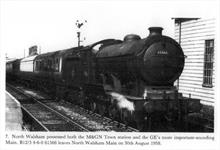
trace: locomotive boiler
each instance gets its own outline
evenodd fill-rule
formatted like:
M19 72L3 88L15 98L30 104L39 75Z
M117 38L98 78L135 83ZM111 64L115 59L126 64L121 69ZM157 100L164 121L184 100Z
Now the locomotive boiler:
M16 70L16 76L28 85L43 89L58 99L63 99L82 106L100 114L133 126L142 131L150 130L152 123L160 124L166 122L173 124L180 123L189 113L198 112L201 107L200 101L197 99L187 98L183 97L174 84L181 74L184 67L184 54L179 44L170 37L162 35L162 27L152 27L148 29L150 33L148 37L141 39L139 35L131 34L125 36L124 40L109 39L100 41L85 47L78 47L39 55L29 58L23 58L29 61L22 61L20 68L26 68L23 66L27 62L31 70L20 70L19 74ZM97 45L101 45L98 50L94 49Z
M184 65L184 55L182 50L178 43L172 39L166 36L162 36L162 28L158 27L149 28L150 32L149 36L144 39L140 39L139 35L127 35L122 43L108 46L102 48L97 52L96 56L97 70L98 74L108 74L110 73L113 78L112 80L116 79L116 80L122 82L117 86L115 90L121 91L121 85L130 86L129 90L130 88L133 92L136 89L136 93L133 94L137 96L142 96L144 91L145 87L150 87L155 86L159 87L164 86L173 86L175 80L179 77L182 72ZM132 87L130 82L134 82L132 84L139 85L133 87L135 88L133 91Z

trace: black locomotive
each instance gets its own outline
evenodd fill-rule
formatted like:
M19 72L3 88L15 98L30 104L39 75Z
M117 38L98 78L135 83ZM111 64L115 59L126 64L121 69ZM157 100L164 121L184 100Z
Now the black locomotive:
M180 122L190 113L197 112L201 109L201 105L198 99L185 98L178 91L174 84L181 74L184 67L184 55L180 46L176 41L169 37L162 35L162 28L158 27L151 27L149 37L141 39L138 35L131 34L124 37L124 41L112 39L103 40L88 46L77 47L69 49L57 51L39 55L35 55L13 61L7 63L7 80L15 79L25 84L45 91L58 99L64 99L87 108L102 115L106 115L112 118L134 126L141 130L146 130L152 127L152 122L166 122L173 123Z

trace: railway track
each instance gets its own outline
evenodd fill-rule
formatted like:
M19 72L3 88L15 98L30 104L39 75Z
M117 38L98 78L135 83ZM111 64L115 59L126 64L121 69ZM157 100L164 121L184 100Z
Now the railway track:
M126 126L126 125L110 119L111 118L104 117L96 113L94 113L81 107L65 101L59 101L59 102L52 100L48 97L42 96L26 90L26 91L21 87L14 87L13 85L7 84L7 90L15 97L19 100L22 105L24 112L33 119L34 124L37 124L37 128L41 130L50 131L106 131L129 132L138 132L138 130L134 128Z
M89 129L91 131L109 131L126 132L138 132L138 130L134 128L127 126L124 124L117 121L112 120L109 118L105 117L93 112L83 108L77 105L73 105L73 104L62 101L60 101L58 106L56 103L51 103L47 104L50 105L57 110L64 113L65 114L78 122L82 123L80 124L85 124ZM74 112L71 111L73 108ZM78 113L75 113L76 112Z
M49 107L35 98L28 95L18 88L16 88L11 85L7 84L7 89L14 97L20 101L21 105L23 111L25 116L28 116L35 125L34 125L35 130L44 131L89 131L89 130L65 116L59 112Z

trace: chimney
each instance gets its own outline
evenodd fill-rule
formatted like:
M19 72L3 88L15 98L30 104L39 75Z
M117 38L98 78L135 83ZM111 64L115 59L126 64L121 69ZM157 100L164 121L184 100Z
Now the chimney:
M37 55L37 46L36 45L31 47L29 49L29 56Z
M150 33L149 36L160 35L162 35L162 32L163 28L161 27L150 27L149 30Z

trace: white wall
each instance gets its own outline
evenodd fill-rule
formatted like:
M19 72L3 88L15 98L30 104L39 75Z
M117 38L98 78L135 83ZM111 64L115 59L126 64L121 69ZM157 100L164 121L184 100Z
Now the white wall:
M185 60L185 66L182 74L179 80L179 85L180 92L181 92L186 96L188 97L190 93L193 98L198 98L202 100L202 103L213 105L214 101L215 75L215 64L214 62L213 81L213 86L212 88L204 87L202 86L203 82L203 74L204 60L205 44L205 40L214 39L215 39L216 24L215 19L197 19L199 20L195 20L184 22L182 23L182 27L181 42L181 46L183 49L184 53L187 57ZM178 42L179 40L179 24L175 24L175 38ZM214 40L214 44L218 42ZM216 49L216 45L214 51L215 54Z
M27 61L25 62L21 62L20 67L20 71L29 72L33 72L33 61Z

